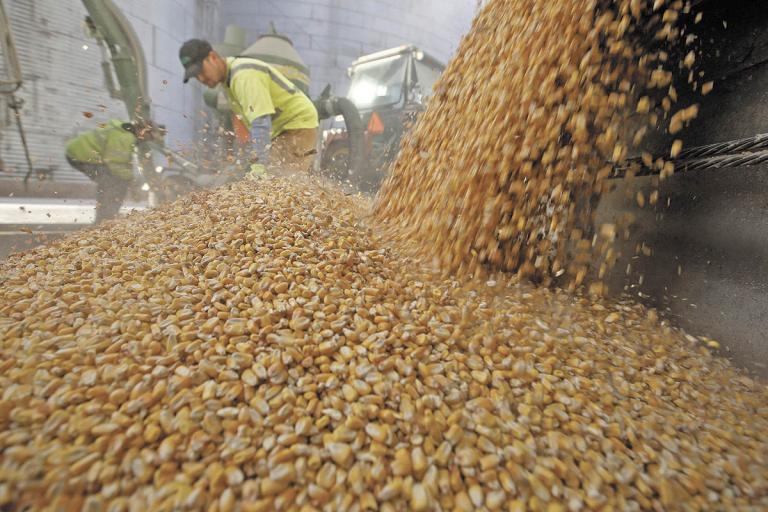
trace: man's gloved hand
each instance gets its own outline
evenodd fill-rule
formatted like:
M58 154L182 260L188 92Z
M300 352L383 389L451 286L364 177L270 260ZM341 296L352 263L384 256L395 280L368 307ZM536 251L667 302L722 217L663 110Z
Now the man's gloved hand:
M257 181L263 179L267 177L266 167L261 164L255 163L250 165L248 172L246 174L245 179L253 181Z

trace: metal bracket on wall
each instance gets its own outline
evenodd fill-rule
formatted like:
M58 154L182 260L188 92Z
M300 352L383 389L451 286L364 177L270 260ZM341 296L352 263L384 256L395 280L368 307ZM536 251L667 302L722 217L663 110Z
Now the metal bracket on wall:
M26 134L23 127L21 111L24 102L23 99L19 98L14 95L11 95L7 105L13 110L19 134L23 147L28 169L23 180L25 191L27 188L29 179L33 172L33 166L26 137Z

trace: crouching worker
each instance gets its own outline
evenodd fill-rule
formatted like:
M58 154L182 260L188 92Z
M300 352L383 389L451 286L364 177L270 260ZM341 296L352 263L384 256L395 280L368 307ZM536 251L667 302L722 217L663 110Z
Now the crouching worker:
M133 180L133 153L139 141L150 138L152 133L151 125L124 122L119 120L111 120L104 126L81 134L69 141L66 148L66 157L71 166L84 174L96 183L97 191L96 198L97 202L95 223L100 223L117 215Z
M257 177L265 174L266 167L270 166L290 171L309 171L316 153L318 114L311 100L278 70L263 61L248 57L234 57L224 58L214 50L206 40L193 39L184 43L179 52L181 62L185 70L184 83L193 77L211 89L223 83L232 110L246 126L250 133L252 161L247 177Z

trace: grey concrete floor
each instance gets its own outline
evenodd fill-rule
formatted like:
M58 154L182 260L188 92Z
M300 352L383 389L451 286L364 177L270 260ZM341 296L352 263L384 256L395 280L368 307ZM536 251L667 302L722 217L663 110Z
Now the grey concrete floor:
M31 234L16 230L8 231L2 231L0 226L0 260L4 259L13 253L25 251L55 240L65 235L68 231L57 231L45 230L35 231Z
M768 234L768 218L765 214L767 202L765 192L768 181L768 169L764 167L716 170L674 176L660 184L660 200L655 208L646 204L642 209L631 199L639 189L648 197L653 187L649 178L638 179L634 187L619 181L616 190L601 199L597 224L616 221L620 214L632 214L636 220L630 231L630 238L616 243L621 256L608 282L611 291L614 295L625 293L659 310L662 315L691 334L715 339L722 346L718 353L753 374L768 378ZM650 251L649 255L637 254L637 244L645 244Z
M62 237L67 233L92 226L95 213L95 201L86 199L17 198L0 198L0 260L12 253L27 250ZM127 203L121 210L121 214L146 208L144 204Z

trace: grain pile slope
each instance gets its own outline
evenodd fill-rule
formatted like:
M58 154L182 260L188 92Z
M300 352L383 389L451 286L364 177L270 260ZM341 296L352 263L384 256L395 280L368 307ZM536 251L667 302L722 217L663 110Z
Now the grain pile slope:
M645 91L669 88L671 76L654 55L642 55L643 48L632 45L641 32L674 42L681 32L676 26L684 2L631 0L605 1L492 0L484 7L439 82L427 108L407 140L377 203L378 217L403 229L403 238L419 241L447 270L476 272L479 264L519 271L522 275L546 278L568 272L576 284L583 282L592 242L590 230L590 198L600 193L611 168L608 162L623 161L631 147L641 141L648 124L659 119Z
M480 283L437 278L416 261L401 257L357 222L362 209L341 195L306 183L272 180L195 195L159 210L136 215L105 228L78 233L52 245L10 258L0 266L0 505L9 510L210 510L214 511L329 510L514 510L659 509L723 510L768 507L768 394L764 386L743 376L637 306L592 302L562 293L503 282Z

